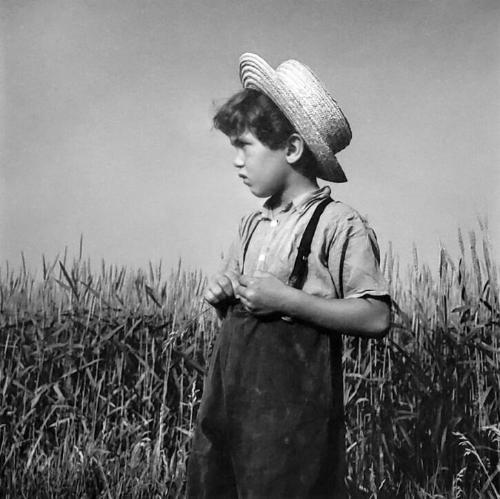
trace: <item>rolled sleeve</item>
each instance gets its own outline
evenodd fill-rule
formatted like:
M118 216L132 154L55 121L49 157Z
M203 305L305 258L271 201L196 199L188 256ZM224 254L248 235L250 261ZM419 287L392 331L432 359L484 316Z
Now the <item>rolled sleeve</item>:
M365 221L358 215L353 215L347 219L345 224L335 240L329 253L329 268L340 298L360 298L368 295L377 296L389 296L388 286L380 268L380 253L375 234Z

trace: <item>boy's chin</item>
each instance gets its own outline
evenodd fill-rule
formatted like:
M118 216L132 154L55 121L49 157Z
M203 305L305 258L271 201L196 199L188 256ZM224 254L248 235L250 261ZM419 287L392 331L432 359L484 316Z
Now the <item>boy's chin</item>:
M251 191L253 195L257 197L258 198L263 198L261 199L267 198L271 196L271 194L263 193L258 193Z
M255 196L259 198L267 198L272 196L273 194L272 192L264 191L258 189L252 186L249 186L249 189L251 193Z

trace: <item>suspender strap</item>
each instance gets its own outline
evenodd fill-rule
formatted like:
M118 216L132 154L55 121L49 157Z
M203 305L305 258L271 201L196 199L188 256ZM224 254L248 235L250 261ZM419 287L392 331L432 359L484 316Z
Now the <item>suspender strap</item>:
M312 240L320 217L327 205L332 202L331 198L327 198L317 206L303 234L298 250L297 255L293 269L289 279L289 285L297 289L301 289L305 279L307 271L307 261L310 253Z
M254 226L250 229L245 246L244 245L242 260L242 267L241 272L243 275L246 256L250 241L261 219L259 218L254 222Z
M343 274L344 266L345 259L348 247L350 236L353 229L351 225L348 230L346 238L342 248L339 269L339 292L340 298L344 298Z

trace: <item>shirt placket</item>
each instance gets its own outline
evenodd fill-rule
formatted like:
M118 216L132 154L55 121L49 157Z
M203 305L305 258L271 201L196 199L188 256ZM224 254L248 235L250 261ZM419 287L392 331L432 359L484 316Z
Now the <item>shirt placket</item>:
M262 271L262 272L267 270L267 260L270 253L271 244L275 237L279 224L279 220L275 218L270 220L268 233L266 237L265 241L261 248L258 258L256 268L257 271Z

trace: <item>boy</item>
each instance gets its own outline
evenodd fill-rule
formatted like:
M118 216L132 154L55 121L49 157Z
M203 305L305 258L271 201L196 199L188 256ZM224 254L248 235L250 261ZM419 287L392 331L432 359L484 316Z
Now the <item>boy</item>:
M341 334L380 338L389 330L390 310L387 286L379 269L378 248L374 234L355 211L342 203L331 200L329 187L318 188L317 177L339 183L347 180L334 155L349 144L352 130L339 107L310 69L295 60L284 61L275 72L261 57L245 53L240 59L240 76L244 88L221 107L214 118L214 125L228 136L236 151L234 162L239 176L256 197L268 198L261 209L243 218L223 272L210 279L204 298L216 308L223 322L214 350L200 408L188 472L188 496L200 498L345 497L344 476L344 441Z

